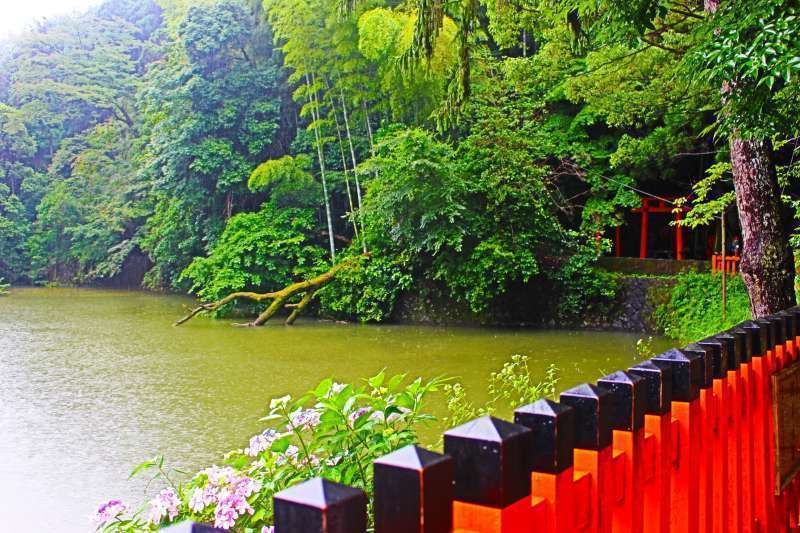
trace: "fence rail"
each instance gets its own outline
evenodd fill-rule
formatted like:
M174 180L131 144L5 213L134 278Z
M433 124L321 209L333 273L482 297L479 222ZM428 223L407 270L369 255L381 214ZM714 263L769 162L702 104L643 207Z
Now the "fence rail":
M724 272L728 274L737 274L739 271L739 265L741 257L737 255L723 257L722 255L714 254L712 257L712 273Z
M681 349L672 349L627 369L562 392L558 402L546 399L516 409L513 422L490 417L478 418L444 433L444 455L412 445L379 459L374 465L374 524L376 533L515 532L637 532L653 533L772 532L797 530L800 501L800 482L794 474L783 480L776 473L776 449L797 453L798 432L785 432L777 423L781 400L800 409L800 377L780 399L778 373L797 363L800 343L800 307L759 320L750 321ZM274 495L276 533L363 533L367 526L367 498L363 491L316 478Z

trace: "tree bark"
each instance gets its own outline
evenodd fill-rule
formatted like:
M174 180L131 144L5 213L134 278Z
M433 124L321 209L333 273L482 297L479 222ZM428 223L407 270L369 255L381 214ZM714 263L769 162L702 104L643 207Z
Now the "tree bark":
M783 219L780 192L777 181L772 144L768 139L743 139L735 132L729 139L730 154L736 199L742 231L742 249L740 270L748 291L752 317L758 318L775 313L796 304L794 285L794 264L792 251L789 245L786 223ZM719 8L720 0L704 0L704 10L713 15ZM723 98L728 92L729 86L727 82L722 88Z
M743 247L740 269L749 293L751 311L754 318L772 314L795 305L793 256L787 239L771 144L768 140L746 140L733 135L730 140L731 160L737 204L742 232Z

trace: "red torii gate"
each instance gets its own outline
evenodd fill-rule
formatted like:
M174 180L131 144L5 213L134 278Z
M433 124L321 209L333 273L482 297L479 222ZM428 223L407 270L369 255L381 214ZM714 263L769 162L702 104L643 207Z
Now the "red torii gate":
M660 214L665 214L670 213L674 215L676 237L675 241L676 257L679 261L683 259L683 229L681 225L676 223L683 219L683 213L690 210L686 207L678 207L669 203L675 198L650 198L644 197L642 201L641 207L633 209L632 213L641 213L640 253L639 257L643 259L647 257L648 221L649 217L649 213ZM622 241L621 232L621 226L616 226L615 247L616 256L620 258Z

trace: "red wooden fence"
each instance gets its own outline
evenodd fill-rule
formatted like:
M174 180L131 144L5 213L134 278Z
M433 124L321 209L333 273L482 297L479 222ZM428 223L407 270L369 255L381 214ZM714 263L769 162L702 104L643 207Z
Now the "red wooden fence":
M376 533L639 532L649 533L780 532L797 531L800 506L800 482L796 476L781 490L776 490L775 421L773 414L772 375L797 362L800 343L800 307L761 320L751 321L682 349L672 349L625 370L563 392L558 402L544 399L516 410L513 422L485 416L445 432L443 455L411 445L376 461L374 468L374 521ZM367 527L367 500L362 491L316 478L277 494L274 499L276 533L364 533ZM800 393L791 399L800 405Z
M731 256L725 256L723 265L723 256L715 253L712 257L712 273L722 272L723 270L728 274L737 274L739 271L739 265L741 257L737 255Z

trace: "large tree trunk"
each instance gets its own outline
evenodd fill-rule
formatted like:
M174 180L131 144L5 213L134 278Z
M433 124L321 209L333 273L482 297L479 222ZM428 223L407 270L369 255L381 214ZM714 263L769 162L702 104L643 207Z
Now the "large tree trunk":
M749 294L751 311L754 318L772 314L795 304L793 259L782 214L782 209L771 144L768 140L745 140L733 135L730 140L730 151L736 197L742 231L743 246L741 272Z
M737 204L742 232L743 247L740 268L749 295L751 312L754 318L762 317L795 305L796 301L794 287L794 262L782 213L780 193L778 186L771 142L767 140L746 140L733 133L729 140L731 162ZM719 9L720 0L704 0L704 10L712 15ZM723 96L728 92L728 86L721 87Z

